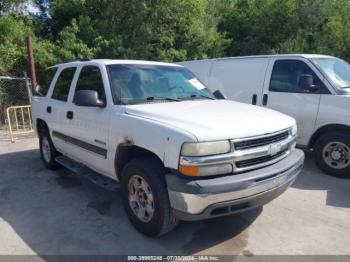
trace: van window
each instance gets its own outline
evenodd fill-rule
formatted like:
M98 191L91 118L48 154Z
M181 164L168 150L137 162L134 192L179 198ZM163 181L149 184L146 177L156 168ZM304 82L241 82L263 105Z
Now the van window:
M80 90L90 90L97 91L100 100L106 102L106 98L105 93L103 82L100 70L98 67L94 66L84 66L81 71L79 77L76 87L75 93Z
M49 89L50 85L57 70L57 68L56 67L52 67L39 74L38 80L38 84L35 88L35 95L42 96L46 96Z
M278 92L301 93L311 93L307 91L300 89L299 86L300 79L302 75L312 75L314 80L314 85L318 86L318 89L313 93L325 93L326 88L322 82L308 65L301 61L295 60L279 60L275 62L273 69L270 83L269 90L273 92Z
M341 89L345 89L350 88L350 64L349 64L343 60L336 58L314 58L312 60L320 70L336 88Z
M76 67L71 67L62 70L56 82L52 97L54 99L62 101L67 101L70 88L76 69Z

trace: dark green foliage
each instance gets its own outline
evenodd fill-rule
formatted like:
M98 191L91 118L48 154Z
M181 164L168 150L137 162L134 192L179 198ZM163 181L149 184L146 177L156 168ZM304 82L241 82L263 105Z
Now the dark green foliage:
M24 38L28 35L33 36L36 65L39 72L51 65L66 60L81 58L91 58L142 59L169 61L174 61L226 56L251 55L278 53L323 53L337 56L350 60L350 2L345 0L184 0L26 0L0 0L0 74L21 75L28 65ZM24 6L30 2L37 7L38 12L31 14Z
M272 53L317 53L333 55L350 60L350 2L347 0L276 0L232 0L218 26L220 32L224 33L231 40L231 44L226 50L226 56L269 54Z

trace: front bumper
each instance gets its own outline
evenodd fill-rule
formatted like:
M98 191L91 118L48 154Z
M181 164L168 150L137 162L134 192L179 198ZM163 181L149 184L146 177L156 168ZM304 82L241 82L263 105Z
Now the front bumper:
M199 220L231 214L248 210L265 204L277 197L281 194L293 183L303 167L304 159L304 152L296 148L289 156L278 162L267 167L244 173L209 179L191 180L172 174L166 175L169 197L171 205L177 217L183 220Z

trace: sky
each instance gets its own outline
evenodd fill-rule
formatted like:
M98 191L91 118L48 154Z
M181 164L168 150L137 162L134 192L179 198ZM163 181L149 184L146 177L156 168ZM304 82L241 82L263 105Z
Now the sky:
M33 13L38 13L39 11L39 9L33 5L34 4L30 1L29 0L27 4L26 2L26 5L28 12Z

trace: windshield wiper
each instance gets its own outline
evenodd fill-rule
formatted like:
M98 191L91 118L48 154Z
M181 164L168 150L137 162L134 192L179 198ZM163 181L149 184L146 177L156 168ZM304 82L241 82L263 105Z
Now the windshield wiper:
M180 101L179 99L166 97L159 97L149 96L151 97L147 97L146 100L149 101L159 101L163 100L168 101Z
M184 97L184 99L191 99L200 98L204 98L212 100L215 100L215 98L201 94L194 94L192 95L188 96L190 97Z

